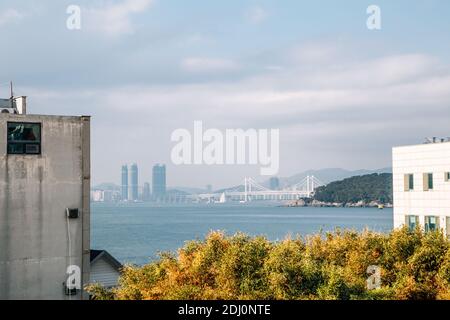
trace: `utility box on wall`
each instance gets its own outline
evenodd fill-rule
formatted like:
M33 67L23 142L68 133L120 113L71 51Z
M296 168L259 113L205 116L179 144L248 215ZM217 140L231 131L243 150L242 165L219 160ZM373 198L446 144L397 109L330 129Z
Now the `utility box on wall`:
M0 116L0 299L87 299L88 295L81 289L89 282L90 245L90 117L26 115L3 113ZM79 281L80 290L71 296L66 295L63 286L70 276L74 277L70 270L80 270L74 281Z

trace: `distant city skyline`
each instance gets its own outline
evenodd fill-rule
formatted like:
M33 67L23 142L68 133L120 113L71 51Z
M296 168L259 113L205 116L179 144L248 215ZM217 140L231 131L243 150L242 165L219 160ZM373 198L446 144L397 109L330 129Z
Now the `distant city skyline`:
M152 166L152 175L147 179L140 176L140 172L139 165L135 162L130 165L124 163L121 167L120 196L122 201L133 201L144 200L148 201L157 198L165 197L167 188L166 185L166 170L164 164L156 164ZM150 183L147 181L152 181L152 185L150 188ZM104 182L102 183L112 183L110 182Z
M260 180L258 165L174 165L171 161L171 133L178 128L191 128L195 121L202 121L205 127L223 130L236 128L279 129L280 137L279 177L287 177L306 170L323 168L372 169L392 166L391 151L393 146L421 143L428 136L449 136L450 74L450 20L446 15L450 10L450 2L446 0L413 2L380 0L375 3L381 8L382 30L369 30L366 24L368 3L354 0L343 3L331 0L305 2L292 0L197 2L142 0L119 0L115 1L81 0L75 3L81 7L81 30L67 30L67 8L74 1L21 1L5 0L0 3L0 36L7 44L13 37L20 40L0 53L0 97L9 97L8 81L14 81L15 94L28 96L28 112L42 114L92 114L92 183L111 182L121 184L120 167L125 163L139 163L139 177L150 182L153 163L166 163L167 186L185 186L201 188L213 183L214 189L241 184L244 176Z
M297 183L308 175L320 177L321 182L327 183L355 176L377 173L392 173L392 167L384 167L386 168L371 169L350 170L339 168L327 168L315 170L308 170L289 176L273 176L269 178L265 177L261 177L259 181L264 184L270 189L276 190L286 185L291 185ZM153 184L160 184L160 190L169 191L179 189L189 190L204 191L207 193L217 190L234 187L238 185L242 185L243 181L230 185L215 187L211 183L204 186L197 187L190 185L169 185L163 180L167 178L166 164L156 164L152 166L152 175L144 177L138 176L139 181L142 181L138 185L138 198L142 200L140 197L145 198L147 192L147 196L152 195L154 189ZM113 182L113 180L105 181L93 186L94 190L99 190L114 188L114 186L120 188L121 199L127 200L130 188L127 184L130 179L128 172L128 165L126 164L121 166L122 178L120 183ZM147 182L151 180L152 186ZM156 175L153 174L156 170ZM155 175L156 179L153 178Z

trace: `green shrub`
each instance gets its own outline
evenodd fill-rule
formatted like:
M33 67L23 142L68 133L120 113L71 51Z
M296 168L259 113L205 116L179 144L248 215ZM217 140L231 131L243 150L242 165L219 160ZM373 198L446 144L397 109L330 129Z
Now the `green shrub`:
M279 242L271 242L263 237L251 237L241 233L228 237L222 232L211 232L203 241L190 241L174 255L169 253L161 254L160 259L140 267L127 265L122 270L118 288L108 290L95 284L86 287L94 299L185 299L189 300L206 299L336 299L340 300L357 299L377 300L390 299L450 299L450 244L441 232L433 232L425 234L419 229L411 232L404 228L385 234L379 234L368 231L359 232L347 230L314 235L303 240L298 237L294 239L288 238ZM367 268L372 265L377 265L381 271L381 288L370 290L366 289Z

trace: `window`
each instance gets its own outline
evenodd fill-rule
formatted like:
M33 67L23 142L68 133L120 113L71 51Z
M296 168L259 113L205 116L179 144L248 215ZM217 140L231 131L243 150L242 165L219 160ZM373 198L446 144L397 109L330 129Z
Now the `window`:
M41 123L28 123L8 122L7 127L7 154L41 154Z
M409 191L414 190L414 175L412 174L406 174L404 177L404 181L405 191Z
M446 234L448 239L450 239L450 217L446 217Z
M426 216L425 219L425 232L436 231L439 227L439 218L435 216Z
M406 224L409 230L412 231L416 229L419 224L419 217L417 216L411 215L407 215L406 218Z
M445 180L446 182L450 181L450 172L446 172L445 175Z
M424 191L434 190L433 189L433 174L431 173L424 173L423 175L423 179Z

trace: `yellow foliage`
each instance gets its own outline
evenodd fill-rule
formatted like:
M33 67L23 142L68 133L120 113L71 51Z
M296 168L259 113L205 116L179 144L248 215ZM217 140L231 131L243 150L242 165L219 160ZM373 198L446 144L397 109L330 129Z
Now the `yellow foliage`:
M386 234L380 234L368 231L359 232L348 230L316 234L305 239L289 237L280 242L271 242L263 237L251 237L241 233L229 237L222 232L212 232L202 241L191 241L177 251L177 256L167 253L161 255L159 259L141 267L128 265L123 268L118 288L107 290L97 285L90 285L87 289L95 299L185 299L189 300L210 299L411 299L450 299L450 244L441 232L433 232L425 234L419 229L411 232L405 228ZM366 286L367 268L374 265L381 269L381 288L369 291Z

